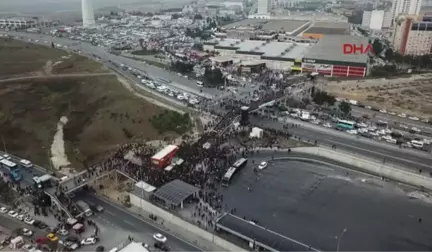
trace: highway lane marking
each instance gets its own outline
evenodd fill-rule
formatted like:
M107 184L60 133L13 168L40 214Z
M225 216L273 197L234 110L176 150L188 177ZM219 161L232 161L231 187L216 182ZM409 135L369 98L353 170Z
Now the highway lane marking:
M132 223L126 220L123 220L123 222L128 224L132 226L134 226L134 223Z
M110 215L115 216L115 214L109 211L105 210L104 212Z
M203 252L205 251L195 245L179 237L175 234L171 232L164 230L153 223L148 222L138 217L133 213L123 209L111 202L101 197L95 197L98 199L115 208L123 212L128 215L129 215L138 220L162 232L169 233L170 235L171 236L184 243L189 245L190 246L195 248L199 250L197 251L203 251Z
M329 142L335 143L339 145L345 146L356 149L365 151L371 153L377 154L390 158L396 159L402 161L407 162L418 165L428 168L432 168L432 166L421 163L414 161L393 156L376 151L372 151L367 149L362 148L351 145L345 144L337 141L331 140L326 140Z

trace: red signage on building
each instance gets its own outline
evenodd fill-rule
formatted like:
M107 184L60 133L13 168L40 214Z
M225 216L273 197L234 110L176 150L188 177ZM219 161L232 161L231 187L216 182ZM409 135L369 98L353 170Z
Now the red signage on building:
M372 44L367 44L367 46L366 46L362 44L356 44L347 43L343 44L343 54L369 54L367 53L375 54Z

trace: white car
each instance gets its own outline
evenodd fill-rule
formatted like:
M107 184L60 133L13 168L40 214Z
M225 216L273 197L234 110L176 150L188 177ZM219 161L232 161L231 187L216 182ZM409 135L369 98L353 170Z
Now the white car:
M6 154L5 155L4 153L3 158L9 160L11 159L10 155Z
M387 114L392 115L396 115L396 113L394 112L390 112Z
M86 238L81 241L81 244L84 245L91 245L96 244L97 240L95 237L88 237L90 238Z
M64 229L61 229L57 231L57 234L63 236L67 236L69 234L68 230Z
M386 113L388 112L384 109L380 109L382 110L380 110L378 111L382 113Z
M258 167L259 170L261 170L265 169L268 165L268 163L264 161L260 163Z
M22 249L27 252L33 252L37 249L35 247L30 244L27 244L23 245Z
M358 132L357 130L347 130L346 132L349 134L355 135L359 133Z
M18 217L18 213L12 210L8 212L8 215L15 218L17 215Z
M29 237L33 235L33 231L29 230L30 229L23 228L22 230L22 234L27 237Z
M183 95L178 95L177 98L179 100L181 101L186 99L185 98Z
M5 207L1 207L0 209L0 213L4 213L3 214L8 212L8 209Z
M35 220L29 217L24 219L24 223L28 224L29 225L33 225L35 221Z
M399 126L404 129L408 129L409 127L407 125L401 124Z
M159 242L165 243L167 240L167 238L163 235L159 233L155 233L153 236L154 239Z
M137 77L138 79L142 79L142 76L138 75Z
M402 118L406 118L406 114L402 113L397 115Z
M418 121L420 119L417 117L409 117L410 120Z
M23 214L19 214L21 215L17 215L15 218L21 221L24 221L25 217L25 215Z
M326 123L322 125L325 127L330 128L333 126L329 123Z

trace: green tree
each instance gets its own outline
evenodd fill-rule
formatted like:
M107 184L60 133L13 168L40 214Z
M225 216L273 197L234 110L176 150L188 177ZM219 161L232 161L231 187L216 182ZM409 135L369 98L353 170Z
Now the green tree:
M343 101L339 104L339 108L342 113L346 116L350 114L351 110L351 106L348 102L344 101Z
M375 39L372 45L374 51L377 56L378 56L382 53L383 49L383 47L381 43L378 39Z

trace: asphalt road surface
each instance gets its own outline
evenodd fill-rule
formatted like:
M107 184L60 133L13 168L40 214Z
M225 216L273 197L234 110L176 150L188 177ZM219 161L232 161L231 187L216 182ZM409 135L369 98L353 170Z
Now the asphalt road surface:
M432 134L432 126L426 123L419 121L415 121L408 118L409 117L403 118L399 117L396 115L385 114L378 111L375 111L368 109L355 106L352 106L352 110L351 113L353 116L360 117L364 115L368 115L372 119L371 120L376 122L379 120L388 122L390 127L394 123L398 124L396 125L402 124L406 125L410 127L415 127L419 129L423 132L427 132L428 134Z
M157 232L164 234L168 240L167 244L171 249L171 251L202 251L201 249L177 237L163 231L132 214L124 207L109 202L89 193L81 192L82 193L77 193L73 200L83 200L95 203L104 207L104 211L101 213L97 213L94 218L99 220L110 225L116 230L123 230L123 232L129 233L138 241L147 239L152 245L152 235Z
M330 129L293 119L288 118L288 124L300 124L300 127L290 127L287 131L294 135L304 139L313 141L317 140L319 144L323 144L329 146L336 145L338 149L352 153L372 158L380 162L384 162L415 169L422 169L422 171L432 172L432 157L430 153L409 149L402 149L394 145L360 137L358 137ZM250 119L251 123L258 125L276 129L283 130L283 123L269 119L256 118L255 116L251 116Z
M337 246L337 238L343 229L347 230L340 242L340 251L430 251L432 247L430 226L432 221L429 217L432 209L432 203L428 203L407 197L415 190L409 187L402 188L392 183L386 182L368 175L330 166L294 161L278 161L269 164L268 168L260 173L258 181L252 170L264 157L255 156L250 158L248 164L233 180L230 186L223 189L224 201L230 208L237 208L237 216L258 221L259 225L324 251L335 251ZM251 191L246 190L248 186L252 187ZM422 222L417 221L422 217Z

